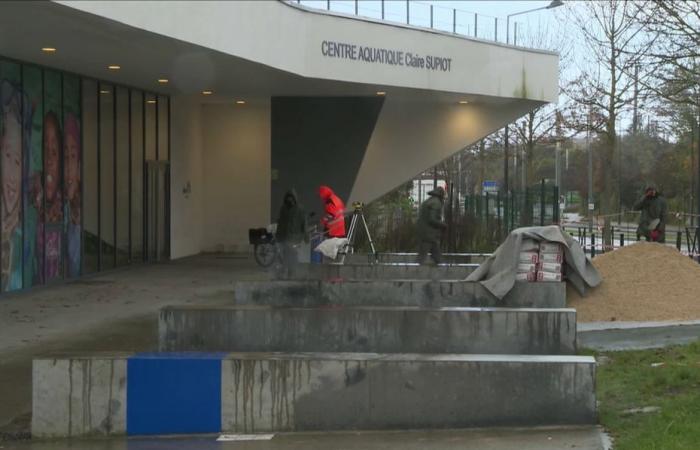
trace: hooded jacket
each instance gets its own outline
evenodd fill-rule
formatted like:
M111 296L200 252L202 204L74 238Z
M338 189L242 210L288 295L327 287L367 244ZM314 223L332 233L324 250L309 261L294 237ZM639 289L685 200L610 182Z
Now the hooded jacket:
M297 244L307 239L306 219L304 211L298 203L296 192L290 189L285 195L278 216L276 237L277 241L282 243Z
M442 230L446 227L442 219L442 215L443 203L445 194L443 188L438 188L428 192L429 198L422 203L419 210L417 226L417 232L419 240L429 242L439 241L442 235Z
M345 210L345 206L341 199L336 195L330 187L321 185L319 188L319 195L324 205L324 213L321 219L321 224L328 237L345 237L346 234L344 214Z
M645 191L649 189L654 189L657 193L651 197L644 195L634 206L634 210L641 211L638 229L638 234L648 237L652 231L657 230L661 233L662 243L664 239L667 211L668 207L666 201L663 197L656 189L655 185L649 185ZM652 222L656 222L654 221L659 220L655 227L652 226Z

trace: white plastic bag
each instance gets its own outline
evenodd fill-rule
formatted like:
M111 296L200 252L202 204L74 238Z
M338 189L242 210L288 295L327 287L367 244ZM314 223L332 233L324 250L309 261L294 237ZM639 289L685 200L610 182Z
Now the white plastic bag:
M345 247L348 243L348 238L331 238L325 240L318 245L314 250L321 253L325 256L332 259L336 259L339 251Z

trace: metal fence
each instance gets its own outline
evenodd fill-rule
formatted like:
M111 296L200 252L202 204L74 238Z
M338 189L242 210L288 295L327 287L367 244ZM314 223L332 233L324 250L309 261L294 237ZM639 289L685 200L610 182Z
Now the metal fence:
M520 42L524 42L524 27L522 23L511 20L508 25L506 19L472 12L466 10L423 3L412 0L376 0L372 1L364 0L282 0L287 3L300 5L305 7L353 15L436 30L491 41L516 45Z
M592 230L585 224L574 224L561 227L574 238L591 257L629 245L642 239L637 234L637 226L623 225L611 225L612 244L606 245L602 238L603 233L601 227L596 227ZM684 254L697 260L700 255L700 227L681 227L667 226L665 244L674 247Z
M560 223L559 191L557 186L548 185L543 182L522 191L496 192L486 192L481 195L466 196L464 204L464 210L466 214L474 217L477 223L484 225L487 230L498 229L497 235L502 238L515 228L530 226L542 226Z

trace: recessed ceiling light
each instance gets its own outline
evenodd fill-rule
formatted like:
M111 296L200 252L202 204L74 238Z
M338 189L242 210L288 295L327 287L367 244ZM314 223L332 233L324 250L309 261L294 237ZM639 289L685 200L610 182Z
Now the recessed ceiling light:
M242 105L246 103L244 100L236 100L236 104L238 104Z
M460 100L459 103L460 104L468 104L468 101L464 100Z
M56 52L56 48L50 47L43 47L41 50L46 53L52 53Z
M121 68L121 66L117 65L109 65L108 68L110 70L120 70Z
M376 95L381 96L387 95L386 94L386 92L382 91L378 91L377 90Z
M100 94L109 94L110 92L111 91L105 90L100 90Z
M162 84L166 84L170 81L169 80L165 78L160 78L162 79L158 79L158 83Z
M203 90L202 93L202 95L212 95L213 93L213 91L209 90Z
M147 100L146 103L149 104L155 104L156 102L156 100L150 99L152 100Z

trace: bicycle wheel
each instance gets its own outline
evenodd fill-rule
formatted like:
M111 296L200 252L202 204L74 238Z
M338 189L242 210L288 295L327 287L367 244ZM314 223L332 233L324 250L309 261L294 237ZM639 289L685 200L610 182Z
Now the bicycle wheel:
M254 257L257 263L261 266L265 268L270 267L274 263L276 255L276 249L274 244L270 243L264 243L262 244L255 245L254 250Z

